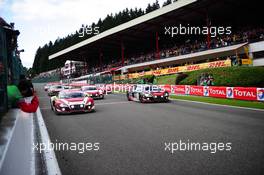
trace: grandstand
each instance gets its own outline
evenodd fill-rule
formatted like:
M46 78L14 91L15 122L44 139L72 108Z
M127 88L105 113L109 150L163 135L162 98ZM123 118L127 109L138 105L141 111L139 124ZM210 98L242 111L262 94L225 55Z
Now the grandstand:
M114 80L135 77L130 75L134 73L139 73L139 77L145 75L146 70L157 70L169 68L175 68L188 65L193 65L221 60L231 60L231 65L264 66L264 26L257 21L258 17L261 16L261 8L256 0L250 2L244 1L228 0L224 1L210 0L179 0L167 6L149 13L99 34L49 56L49 59L57 59L64 60L69 59L79 61L85 61L87 66L85 67L87 75L82 76L77 80L87 79L96 75L101 75L107 72L115 75ZM172 36L165 33L167 28L181 25L184 26L204 26L208 28L215 26L231 27L231 33L225 34L219 34L212 38L211 33L205 35L199 34L182 35ZM243 13L249 11L251 13Z

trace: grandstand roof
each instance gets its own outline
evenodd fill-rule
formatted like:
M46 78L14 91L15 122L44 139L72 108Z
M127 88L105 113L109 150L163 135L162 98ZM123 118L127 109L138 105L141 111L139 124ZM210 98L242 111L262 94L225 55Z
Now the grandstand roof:
M246 1L228 0L221 1L217 0L178 0L176 2L152 12L128 22L113 28L65 49L61 51L49 56L49 59L63 59L65 60L69 59L82 61L86 61L91 65L98 63L98 59L101 51L103 52L105 62L106 57L112 58L116 58L120 59L121 55L121 43L123 40L125 47L125 56L127 57L135 53L141 53L142 47L155 50L155 32L164 33L164 27L173 25L177 26L181 24L206 25L206 18L208 14L214 23L214 24L229 25L239 27L240 24L245 23L244 27L250 23L258 24L260 22L255 18L251 17L261 16L261 6L259 6L257 0ZM243 13L246 11L251 13Z
M184 0L186 1L181 0L176 3L174 3L170 5L164 7L142 16L123 24L108 30L93 37L87 39L70 47L63 50L54 54L49 56L49 59L52 59L67 53L84 46L99 40L103 38L107 37L111 35L122 31L130 28L139 24L145 23L145 22L153 19L159 16L161 16L167 13L175 10L194 2L198 0Z

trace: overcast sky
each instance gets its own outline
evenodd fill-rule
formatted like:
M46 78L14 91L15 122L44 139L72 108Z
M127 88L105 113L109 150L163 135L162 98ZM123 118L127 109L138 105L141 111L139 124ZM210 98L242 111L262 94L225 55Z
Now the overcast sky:
M97 22L99 18L104 18L108 14L118 12L126 8L134 8L136 7L145 9L148 3L152 3L156 0L0 0L0 16L4 18L8 23L13 22L15 23L15 28L19 30L21 34L20 34L18 43L19 45L19 49L24 49L25 53L21 53L22 64L26 67L31 67L34 59L35 53L38 47L42 46L50 41L54 41L59 37L64 37L80 28L82 24L87 24L89 25L93 22ZM161 7L165 0L159 0Z

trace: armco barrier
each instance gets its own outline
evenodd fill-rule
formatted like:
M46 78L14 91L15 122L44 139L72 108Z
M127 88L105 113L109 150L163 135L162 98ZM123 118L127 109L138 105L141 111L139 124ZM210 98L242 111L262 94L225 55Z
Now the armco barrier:
M17 109L12 109L4 116L0 126L0 175L36 175L40 174L53 175L61 175L59 167L53 150L49 151L43 151L40 156L40 152L34 149L34 143L46 143L50 142L47 130L39 108L36 113L25 113Z
M186 95L199 96L210 97L221 98L236 99L241 100L260 101L264 101L264 88L250 87L236 87L214 86L203 86L183 85L155 85L162 89L167 91L172 94L177 95ZM125 92L132 88L133 84L117 84L112 84L104 85L109 89L110 87L111 91L120 91ZM140 85L143 86L145 85Z

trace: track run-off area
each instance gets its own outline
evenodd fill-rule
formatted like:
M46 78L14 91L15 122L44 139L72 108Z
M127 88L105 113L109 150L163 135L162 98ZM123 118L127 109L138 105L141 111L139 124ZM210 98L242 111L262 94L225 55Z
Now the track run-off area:
M112 94L106 95L104 100L95 100L96 112L82 114L60 115L55 115L50 108L49 98L43 88L44 84L34 84L40 103L40 108L52 142L57 143L100 143L95 147L91 146L89 151L55 150L59 166L63 175L163 175L200 174L204 175L208 174L212 175L217 174L221 175L228 174L240 175L245 174L264 174L264 112L252 110L181 101L172 101L169 103L154 103L143 104L135 102L128 102L126 98L125 94ZM216 151L213 146L207 150L187 150L187 145L192 143L199 143L202 145L217 143L221 143ZM185 143L185 150L179 150L180 143Z

